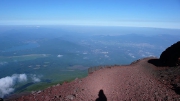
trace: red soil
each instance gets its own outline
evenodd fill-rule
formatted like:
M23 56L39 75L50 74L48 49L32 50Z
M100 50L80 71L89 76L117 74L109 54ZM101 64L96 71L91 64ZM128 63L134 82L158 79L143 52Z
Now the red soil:
M101 69L90 74L86 77L82 79L77 79L69 83L65 83L61 85L56 85L48 88L42 91L37 92L27 95L22 96L15 99L10 99L13 101L50 101L48 100L55 101L72 101L70 100L77 101L94 101L98 98L98 94L100 90L104 90L103 91L107 99L107 101L120 101L125 100L142 101L146 100L147 101L157 101L161 100L165 101L180 100L180 95L178 95L175 91L171 89L173 87L168 83L163 83L163 78L158 77L159 69L157 69L161 67L155 67L154 65L150 64L147 61L151 58L147 58L138 61L128 66L113 66L115 67Z

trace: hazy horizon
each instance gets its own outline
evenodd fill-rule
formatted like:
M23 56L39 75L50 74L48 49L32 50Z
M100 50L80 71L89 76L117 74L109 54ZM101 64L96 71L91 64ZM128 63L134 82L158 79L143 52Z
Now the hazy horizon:
M180 40L180 0L0 0L0 97L5 97L10 94L28 91L38 90L42 87L46 87L48 85L87 76L87 69L91 67L113 65L127 65L139 59L147 57L159 57L160 55L166 48Z
M27 1L19 0L14 1L8 0L0 0L0 25L79 25L86 26L84 25L93 26L117 26L140 27L144 27L163 28L180 29L180 1L178 0L118 0L120 1L114 0L89 0L91 1L77 0L72 1L70 0L59 0L61 1L55 0L25 0Z

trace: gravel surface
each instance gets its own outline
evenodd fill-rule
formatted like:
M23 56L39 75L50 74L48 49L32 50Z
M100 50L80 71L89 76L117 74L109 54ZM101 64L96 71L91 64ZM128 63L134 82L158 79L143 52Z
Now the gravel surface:
M126 101L160 101L176 101L180 100L180 95L176 93L171 84L172 79L169 82L168 76L166 79L162 78L167 75L164 72L163 76L161 71L165 71L158 68L164 68L162 67L157 67L147 62L147 61L152 58L144 58L146 59L139 60L127 66L116 66L108 68L104 68L94 72L86 77L82 79L76 79L73 81L69 83L63 83L62 85L58 84L41 91L34 92L30 94L21 96L17 98L11 99L9 100L16 101L73 101ZM164 81L165 83L162 82Z

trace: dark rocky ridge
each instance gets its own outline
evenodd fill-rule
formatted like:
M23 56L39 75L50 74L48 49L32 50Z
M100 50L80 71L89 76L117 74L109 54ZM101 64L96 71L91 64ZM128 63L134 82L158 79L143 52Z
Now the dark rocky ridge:
M160 60L162 63L162 65L167 66L176 66L180 65L180 41L178 41L178 42L174 44L169 47L164 51L162 53L160 56Z

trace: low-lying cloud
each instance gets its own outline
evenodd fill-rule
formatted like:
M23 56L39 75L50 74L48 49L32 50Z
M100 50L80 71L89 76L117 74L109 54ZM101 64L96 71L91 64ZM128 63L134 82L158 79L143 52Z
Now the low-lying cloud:
M36 76L38 75L32 74L31 76L32 82L36 83L41 81L39 77Z
M7 76L3 78L0 79L0 98L2 98L6 95L10 94L11 93L15 90L14 86L19 83L27 82L28 81L36 83L41 81L39 76L38 76L34 74L27 75L25 74L14 74L11 76ZM29 77L29 81L28 79Z
M19 83L27 81L27 77L26 74L13 74L15 75L5 77L0 79L0 97L4 97L4 95L6 95L14 91L14 90L13 86L17 83Z
M59 55L61 54L57 55L58 58L59 56L59 58L63 56L64 55Z
M132 58L136 58L132 53L128 53L128 55Z

